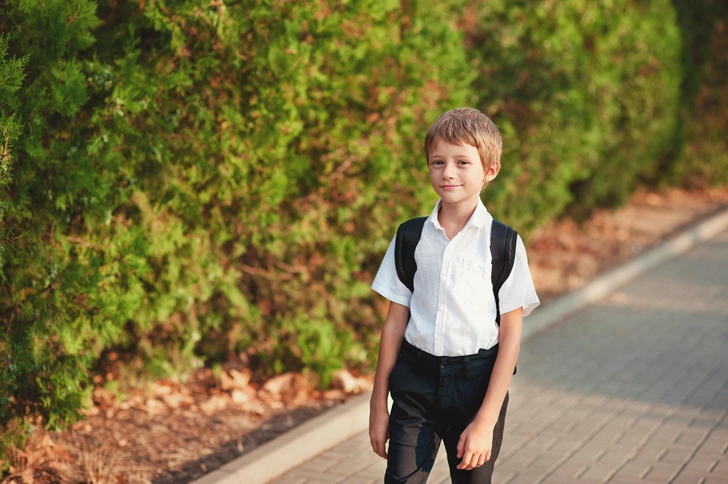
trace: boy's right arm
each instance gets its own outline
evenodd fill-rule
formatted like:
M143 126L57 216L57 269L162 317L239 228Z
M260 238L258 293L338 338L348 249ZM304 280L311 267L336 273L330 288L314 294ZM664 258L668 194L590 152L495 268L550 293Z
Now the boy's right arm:
M389 376L396 362L403 340L409 317L409 309L405 306L391 301L389 308L382 330L378 357L370 405L369 434L372 447L374 452L384 458L388 457L385 445L389 437L389 423L388 400L389 389L388 384Z

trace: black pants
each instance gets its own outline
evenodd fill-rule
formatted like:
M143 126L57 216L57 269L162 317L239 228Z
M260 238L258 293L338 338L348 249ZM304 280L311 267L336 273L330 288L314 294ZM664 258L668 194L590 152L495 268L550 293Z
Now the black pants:
M456 469L462 459L457 458L457 445L461 434L473 419L483 403L498 350L497 346L488 350L481 350L478 354L459 357L436 357L420 350L404 341L398 360L390 375L389 386L394 404L390 416L390 438L385 484L425 483L433 466L441 439L444 443L453 484L477 483L482 484L491 483L493 470L502 442L508 398L506 394L493 435L493 444L490 459L482 466L469 471Z

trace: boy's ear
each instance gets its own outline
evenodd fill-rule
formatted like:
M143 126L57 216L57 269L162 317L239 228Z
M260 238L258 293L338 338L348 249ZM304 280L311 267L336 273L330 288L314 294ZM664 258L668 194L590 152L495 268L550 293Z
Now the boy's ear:
M501 167L500 160L493 162L486 172L484 178L484 185L495 179L499 172Z

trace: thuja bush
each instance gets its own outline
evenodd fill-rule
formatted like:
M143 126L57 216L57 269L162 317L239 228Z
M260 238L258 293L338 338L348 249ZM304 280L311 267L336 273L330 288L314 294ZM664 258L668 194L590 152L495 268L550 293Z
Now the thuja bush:
M257 375L307 367L325 385L334 367L365 363L378 319L368 287L375 264L400 220L431 205L421 154L422 129L443 109L464 104L470 76L458 30L449 22L451 6L429 2L334 1L268 2L111 2L98 5L86 0L51 0L42 3L6 1L1 70L12 70L12 89L0 91L4 137L13 140L10 184L2 192L2 221L14 233L7 246L13 258L3 256L0 313L5 329L0 337L2 418L6 422L22 415L40 415L51 427L73 420L89 394L89 378L112 349L128 366L158 375L176 373L235 353L249 360Z
M0 417L4 424L17 415L45 413L47 422L52 423L74 416L82 402L87 368L94 363L93 352L113 338L115 320L125 318L122 310L117 311L118 301L108 300L109 281L122 278L119 261L100 259L90 239L76 244L78 218L84 206L89 212L110 210L113 182L105 178L102 166L93 166L77 143L89 130L89 115L81 110L87 99L86 80L79 54L93 44L92 30L100 24L93 3L79 0L73 2L49 1L41 8L33 2L5 2L0 20L0 31L4 32L0 50L3 74L10 72L11 83L0 82L0 102L3 145L3 169L7 174L0 204L3 232L0 277L0 316L3 322L0 345ZM98 325L103 318L109 318L111 324ZM119 241L109 240L106 244L113 245Z
M493 115L504 133L503 171L491 189L494 210L522 229L534 227L563 212L570 205L574 214L587 214L598 205L622 202L632 190L639 174L651 171L675 132L675 109L679 91L679 37L673 8L669 1L639 2L624 0L594 3L583 0L543 1L536 2L472 1L462 18L469 53L475 58L479 74L473 85L476 106Z
M725 81L728 76L728 3L716 0L704 0L693 2L673 0L683 40L682 61L684 77L681 87L681 99L679 109L680 131L675 140L673 153L663 161L659 175L656 179L661 182L693 188L697 188L728 183L728 144L726 134L728 130L728 85Z

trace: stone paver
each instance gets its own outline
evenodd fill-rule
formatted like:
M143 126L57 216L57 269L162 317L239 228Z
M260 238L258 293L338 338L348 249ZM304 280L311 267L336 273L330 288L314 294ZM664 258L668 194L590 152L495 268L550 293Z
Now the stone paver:
M512 389L504 444L497 464L494 481L499 484L542 484L639 483L697 484L728 483L728 232L723 233L634 281L600 303L586 309L524 343ZM386 462L371 452L366 433L362 433L278 478L272 484L299 484L332 483L370 484L382 482ZM450 482L443 447L428 483L437 484Z

